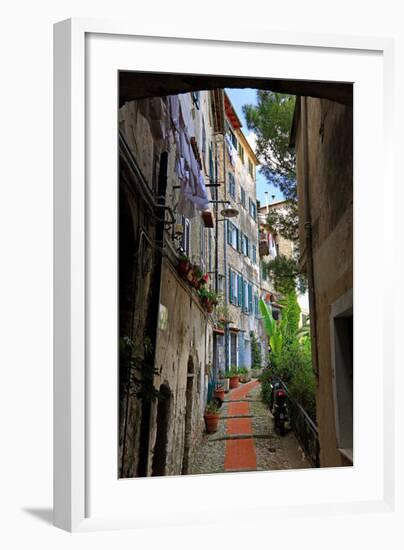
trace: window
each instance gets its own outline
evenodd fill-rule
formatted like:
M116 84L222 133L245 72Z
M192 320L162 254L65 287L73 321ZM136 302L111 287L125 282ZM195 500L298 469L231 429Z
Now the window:
M248 161L248 170L250 175L253 180L255 180L255 171L254 166L251 160L249 158Z
M181 216L181 223L183 227L183 233L181 241L181 247L184 251L185 254L189 257L190 257L190 221L189 219L184 217L185 216Z
M240 184L240 202L243 207L246 208L246 194L244 189Z
M252 245L252 260L255 265L257 262L257 252L256 245Z
M228 187L229 193L235 200L236 194L235 179L233 174L230 171L228 174L228 183L229 181Z
M249 213L251 217L255 220L256 220L256 212L257 212L256 208L256 204L250 197L249 199Z
M228 242L231 246L237 250L238 250L239 244L239 233L238 229L232 222L228 221Z
M241 144L242 143L238 143L238 153L242 162L244 163L244 149Z
M245 235L244 235L243 252L247 258L249 255L249 240L247 236Z
M233 146L236 150L237 152L238 148L238 144L237 139L228 122L226 120L227 133Z
M237 273L230 268L229 269L229 302L237 306L238 304L238 296L239 292L238 285L239 278Z

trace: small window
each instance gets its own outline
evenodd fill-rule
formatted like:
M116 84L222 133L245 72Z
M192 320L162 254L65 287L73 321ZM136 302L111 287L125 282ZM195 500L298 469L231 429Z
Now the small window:
M238 153L240 158L243 163L244 163L244 149L241 144L242 143L238 143Z
M257 211L256 208L256 204L253 200L249 199L249 213L251 217L255 220L256 220Z
M251 160L249 158L248 161L248 170L250 175L253 180L255 180L255 169L253 164Z
M229 193L234 200L236 196L236 194L235 180L234 176L230 171L228 174L228 187Z
M257 252L256 245L252 245L252 260L255 265L257 262Z
M239 231L237 227L231 222L229 220L228 225L228 244L229 244L238 251L239 243Z
M181 247L186 255L190 258L190 221L187 217L181 216L181 223L183 227L183 233L181 241Z
M240 184L240 202L243 207L246 208L246 194L244 189Z

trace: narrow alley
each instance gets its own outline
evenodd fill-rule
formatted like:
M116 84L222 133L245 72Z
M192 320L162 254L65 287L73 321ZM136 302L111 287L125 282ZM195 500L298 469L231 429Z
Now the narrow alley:
M295 469L311 467L292 431L281 437L274 431L272 415L261 400L261 385L258 380L252 380L227 393L220 411L220 418L217 432L210 434L204 434L201 444L195 454L189 473L195 474Z

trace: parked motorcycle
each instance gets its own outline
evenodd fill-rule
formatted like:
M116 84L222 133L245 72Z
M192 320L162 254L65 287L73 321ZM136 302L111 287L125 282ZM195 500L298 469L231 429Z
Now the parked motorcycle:
M272 412L274 419L274 423L275 429L281 436L285 435L286 431L286 423L289 422L289 415L287 405L287 398L286 393L283 388L278 385L273 388L273 403Z

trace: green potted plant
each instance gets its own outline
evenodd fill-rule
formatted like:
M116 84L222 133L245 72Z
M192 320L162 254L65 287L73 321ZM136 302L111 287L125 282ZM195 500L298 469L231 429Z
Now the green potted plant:
M193 273L192 284L197 290L200 288L201 284L201 278L203 274L203 273L199 265L195 264L192 268Z
M214 312L213 311L213 307L217 302L217 296L215 292L205 288L206 287L203 287L199 289L199 295L201 299L203 307L210 313Z
M239 367L238 371L239 375L239 380L241 383L245 383L251 380L250 370L248 369L244 366L240 367Z
M207 433L212 433L216 432L218 427L219 417L218 407L215 402L211 401L207 405L205 409L204 418L206 430Z
M225 390L222 381L219 381L216 385L216 387L214 393L214 397L219 399L222 403L224 401L225 395Z
M232 365L232 367L228 373L229 383L229 387L230 389L234 389L238 387L239 383L239 374L237 370L236 366Z

